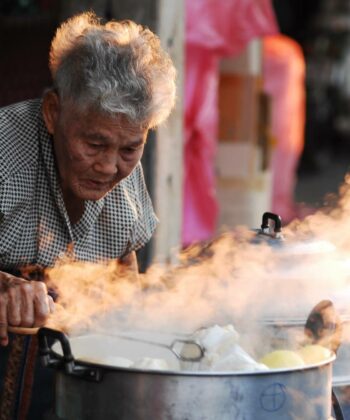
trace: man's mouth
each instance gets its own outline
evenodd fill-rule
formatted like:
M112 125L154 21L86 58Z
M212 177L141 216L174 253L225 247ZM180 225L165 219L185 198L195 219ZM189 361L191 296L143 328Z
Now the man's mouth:
M82 181L82 184L87 187L92 189L105 190L111 188L112 184L112 182L110 181L99 181L91 179L86 179Z

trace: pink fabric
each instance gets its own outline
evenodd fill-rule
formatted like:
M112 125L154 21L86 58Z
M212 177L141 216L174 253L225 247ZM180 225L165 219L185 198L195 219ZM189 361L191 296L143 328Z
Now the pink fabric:
M218 106L217 102L219 74L218 69L219 59L224 56L237 54L253 38L263 35L274 34L278 31L270 0L186 0L186 61L185 84L185 135L184 192L183 225L182 236L183 245L187 245L193 242L210 238L215 232L218 210L218 206L215 195L215 180L213 168L213 163L218 135Z
M272 156L272 174L273 178L272 193L272 210L280 215L285 222L289 221L298 216L297 208L294 202L294 194L296 169L304 144L305 102L305 87L304 83L305 73L305 60L300 46L294 40L282 35L264 37L263 61L264 83L264 90L272 97L272 133L276 140L276 146Z

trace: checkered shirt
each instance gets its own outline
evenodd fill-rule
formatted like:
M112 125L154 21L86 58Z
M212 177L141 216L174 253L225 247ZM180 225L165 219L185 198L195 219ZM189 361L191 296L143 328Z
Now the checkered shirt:
M140 162L128 177L123 180L103 198L97 201L86 201L83 215L76 224L71 224L65 207L61 190L58 181L54 158L52 139L43 122L41 111L41 100L35 99L8 106L0 110L0 270L13 269L30 264L37 264L47 267L52 266L58 258L66 254L68 249L72 250L76 259L84 261L97 261L117 258L142 247L151 237L158 223L145 185L142 168Z

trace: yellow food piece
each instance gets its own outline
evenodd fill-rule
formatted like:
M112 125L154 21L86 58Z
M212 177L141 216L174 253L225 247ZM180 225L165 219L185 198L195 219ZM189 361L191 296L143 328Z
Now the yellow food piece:
M314 344L316 345L308 345L298 350L298 353L302 358L307 365L310 364L315 364L321 362L330 358L332 354L331 350L327 348L320 345Z
M268 367L272 369L285 368L293 368L300 367L305 365L304 361L301 356L297 353L293 351L289 350L276 350L266 354L262 359L261 357L260 362L264 364Z

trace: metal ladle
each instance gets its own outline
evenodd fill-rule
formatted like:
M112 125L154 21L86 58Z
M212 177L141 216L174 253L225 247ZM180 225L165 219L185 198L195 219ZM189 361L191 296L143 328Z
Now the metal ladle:
M114 334L106 333L102 331L101 334L108 336L115 337L126 340L136 342L148 344L168 349L180 360L184 362L199 362L203 357L205 352L202 346L197 342L193 340L181 339L175 339L169 344L160 343L156 341L134 337L122 334Z

